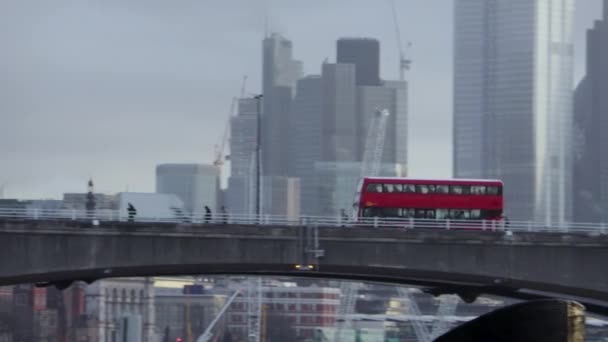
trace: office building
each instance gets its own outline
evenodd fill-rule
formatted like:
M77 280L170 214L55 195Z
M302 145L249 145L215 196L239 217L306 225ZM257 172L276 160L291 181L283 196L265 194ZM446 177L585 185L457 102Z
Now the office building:
M286 217L292 219L298 219L300 212L300 179L296 178L273 176L262 178L262 196L261 211L264 215Z
M361 86L376 86L381 85L380 74L380 43L377 39L367 38L340 38L337 42L337 64L354 64L356 71L356 85Z
M252 98L246 98L238 100L238 111L236 116L231 118L230 161L230 176L228 180L228 188L226 192L226 201L224 202L229 212L235 214L251 214L254 210L255 176L257 136L257 101Z
M302 63L293 59L292 52L292 42L278 34L274 33L263 40L263 106L261 139L262 149L262 173L266 176L288 176L288 138L291 104L296 82L302 75Z
M290 153L290 175L301 179L301 197L302 213L314 215L336 215L341 208L351 210L356 185L361 174L361 163L369 125L376 109L387 109L390 113L386 127L381 169L391 169L387 174L403 176L407 175L407 85L406 81L381 81L376 71L373 83L367 75L364 82L358 79L360 69L376 69L365 63L376 63L369 56L379 56L379 42L371 39L351 39L345 38L338 41L337 63L323 63L321 76L309 76L298 81L296 95L293 102Z
M89 340L96 341L119 341L119 335L123 328L129 326L137 326L141 329L138 333L147 341L155 340L157 333L155 329L154 288L154 280L150 278L117 278L98 281L86 287L86 311L89 319L87 332L91 335ZM132 317L126 323L124 317Z
M321 160L322 146L321 142L322 130L322 79L320 75L311 75L297 81L296 94L293 104L293 113L291 122L289 148L290 153L289 172L290 176L300 179L300 195L301 213L305 215L316 215L317 193L314 185L314 163Z
M355 64L342 64L324 63L322 66L322 116L321 127L322 131L321 140L321 161L355 161L358 159L357 152L357 142L359 138L357 134L356 101L355 68Z
M608 0L604 0L604 14L603 19L595 22L593 28L587 31L586 74L576 88L574 102L575 107L574 157L573 196L573 210L574 220L578 222L608 222L608 155L604 152L608 150L608 95Z
M295 341L295 337L311 338L317 329L328 329L333 331L336 320L336 315L340 301L340 290L335 288L315 286L307 287L298 287L293 284L274 282L270 284L263 284L262 289L261 303L265 308L264 312L265 320L269 323L265 325L267 331L261 332L265 335L275 333L279 330L283 330L283 341ZM236 338L246 338L247 334L248 312L248 304L253 301L249 296L249 292L245 292L243 296L237 297L226 313L228 331ZM243 287L236 284L231 284L228 293Z
M505 186L504 190L506 215L515 220L533 220L547 224L565 222L571 218L572 134L573 40L572 31L575 0L456 0L453 5L455 14L453 131L454 147L454 173L455 177L503 179Z
M201 164L161 164L156 167L156 192L160 193L177 195L184 204L185 212L200 215L204 212L204 207L208 206L213 212L217 212L219 208L220 193L219 188L219 170L216 166Z

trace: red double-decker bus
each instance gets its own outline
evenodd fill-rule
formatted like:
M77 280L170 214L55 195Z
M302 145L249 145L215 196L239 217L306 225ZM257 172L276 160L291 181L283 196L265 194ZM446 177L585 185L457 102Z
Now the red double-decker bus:
M382 218L393 220L403 219L412 220L442 220L465 221L501 220L503 216L503 182L498 180L479 180L457 179L441 180L373 177L363 178L360 184L357 205L357 210L360 221L364 221L368 218Z

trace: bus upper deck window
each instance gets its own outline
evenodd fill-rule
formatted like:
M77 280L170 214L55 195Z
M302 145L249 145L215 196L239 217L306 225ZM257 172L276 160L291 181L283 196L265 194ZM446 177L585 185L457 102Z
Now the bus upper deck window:
M404 184L403 187L403 192L410 193L414 193L416 192L416 188L415 185L411 184Z
M499 187L497 186L489 186L487 189L487 194L490 195L499 195Z
M416 188L417 192L423 194L427 194L429 193L429 189L427 185L417 185Z
M448 191L449 189L447 185L437 185L436 188L436 193L441 194L448 194Z
M395 192L403 192L403 184L394 184Z
M384 188L384 192L391 193L395 192L395 189L393 184L385 184L383 186Z
M463 194L463 187L459 185L454 185L450 187L451 193L454 194L459 195Z
M376 184L372 183L367 185L367 192L382 192L382 185L380 184Z
M486 186L471 186L471 194L476 195L485 195L486 193Z

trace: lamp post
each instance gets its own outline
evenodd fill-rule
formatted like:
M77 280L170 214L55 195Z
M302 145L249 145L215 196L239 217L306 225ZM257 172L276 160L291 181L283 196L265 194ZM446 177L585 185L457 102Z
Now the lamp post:
M264 94L259 94L254 96L254 99L256 99L257 111L257 125L256 148L256 215L260 220L261 214L261 152L261 137L262 127L261 112L261 102Z

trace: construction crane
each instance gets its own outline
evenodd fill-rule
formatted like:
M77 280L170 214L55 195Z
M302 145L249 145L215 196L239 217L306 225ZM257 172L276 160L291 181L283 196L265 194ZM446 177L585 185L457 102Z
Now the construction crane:
M412 312L416 316L420 317L421 313L415 300L411 294L409 289L402 287L398 287L397 289L399 296L407 302L409 306L408 307ZM412 320L413 327L418 341L425 342L431 342L431 334L428 329L426 325L422 322L418 320Z
M213 336L212 330L218 323L232 303L241 292L240 290L237 290L225 303L219 312L203 333L195 342L205 342L209 341Z
M386 109L382 110L376 109L368 127L363 156L361 164L360 179L367 177L371 177L379 175L380 168L382 157L386 132L387 119L390 114ZM356 218L358 210L357 206L360 189L356 188L355 191L353 210L352 217Z
M230 126L232 117L236 115L237 106L238 106L239 99L245 96L247 77L245 74L243 78L240 91L240 97L233 97L231 102L227 120L225 126L220 142L214 146L214 158L213 165L219 168L221 173L221 169L225 161L229 159L229 155L225 155L226 146L229 140L230 136Z
M396 7L395 0L391 0L391 5L394 23L394 25L399 53L399 68L400 80L403 81L405 80L406 72L410 70L411 60L407 56L402 47L401 34L399 26ZM407 48L411 47L411 42L408 42Z
M386 133L387 118L391 115L387 109L376 109L369 125L366 138L364 152L362 157L360 178L379 175ZM351 325L351 315L355 308L358 291L361 285L358 283L346 282L342 282L340 287L341 293L341 298L340 305L338 309L338 315L342 317L334 335L334 341L340 341L342 338L342 331ZM353 219L356 217L356 207L354 207ZM358 197L358 189L355 189L355 197Z
M221 169L226 159L225 150L227 143L229 139L230 131L230 123L231 119L235 114L236 107L238 103L238 97L233 97L231 102L230 107L228 114L228 119L225 125L224 131L219 144L214 145L214 158L213 165Z
M261 277L250 277L248 281L247 295L248 303L247 327L248 329L248 340L252 342L260 342L260 330L261 330L264 318L261 316L264 314L262 306L262 281Z
M447 331L449 322L446 320L440 318L444 317L451 316L455 313L459 300L458 295L443 295L439 297L440 302L439 307L436 315L438 319L434 323L431 330L431 339L435 339Z

